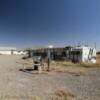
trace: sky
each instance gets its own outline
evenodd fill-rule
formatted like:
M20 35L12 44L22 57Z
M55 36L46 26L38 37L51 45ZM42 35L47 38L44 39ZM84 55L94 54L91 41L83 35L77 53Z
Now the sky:
M37 46L46 46L50 45L59 46L75 45L79 44L95 46L94 45L95 42L97 46L97 49L100 49L100 44L99 46L100 40L100 0L0 0L0 46L10 46L20 48L25 48Z

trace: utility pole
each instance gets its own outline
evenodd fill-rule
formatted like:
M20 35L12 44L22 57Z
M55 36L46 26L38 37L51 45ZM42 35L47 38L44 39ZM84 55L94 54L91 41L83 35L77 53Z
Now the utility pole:
M96 48L96 41L94 44L95 50Z
M48 67L47 71L50 71L50 66L51 54L49 49L48 48L48 52L47 57L48 55L47 59L47 63Z
M48 46L47 57L47 63L48 67L47 71L50 71L50 67L51 57L51 50L49 50L53 48L53 46L51 45Z

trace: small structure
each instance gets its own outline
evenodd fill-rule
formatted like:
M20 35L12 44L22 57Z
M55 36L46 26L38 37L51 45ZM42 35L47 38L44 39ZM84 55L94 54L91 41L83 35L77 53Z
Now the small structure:
M74 48L70 51L71 53L71 57L70 57L73 62L90 62L95 63L96 61L96 49L94 48L89 47L85 46L78 46L76 47L72 47Z
M21 50L17 50L17 48L9 47L0 47L0 54L3 55L26 55L28 53L25 51Z
M8 47L0 47L0 54L3 55L1 54L8 55L13 55L14 53L17 49L16 48Z

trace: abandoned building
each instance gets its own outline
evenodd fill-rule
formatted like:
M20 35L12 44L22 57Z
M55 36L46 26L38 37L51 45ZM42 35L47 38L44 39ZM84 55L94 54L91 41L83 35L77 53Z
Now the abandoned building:
M82 62L91 61L95 63L96 61L96 49L94 48L89 47L85 46L66 46L68 47L59 48L61 47L57 48L44 48L33 50L32 49L31 54L32 58L34 56L40 56L44 59L47 58L48 54L48 51L50 51L50 56L51 60L69 60L75 62Z
M38 49L33 51L33 56L37 55L38 56L43 56L41 57L45 59L47 56L48 51L50 51L50 58L53 60L62 60L66 58L66 48L41 48L43 49Z

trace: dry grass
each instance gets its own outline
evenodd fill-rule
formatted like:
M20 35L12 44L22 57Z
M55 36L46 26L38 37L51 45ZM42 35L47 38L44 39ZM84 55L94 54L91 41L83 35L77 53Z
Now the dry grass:
M85 75L88 70L87 69L87 68L91 68L100 67L100 55L97 55L97 62L95 64L91 63L77 63L75 64L69 61L52 61L50 65L51 73L52 71L59 72L68 73L75 76ZM24 60L22 59L20 59L16 62L23 65L24 66L28 67L32 67L33 61L32 59L28 59ZM44 71L48 70L47 69L47 63L43 64L45 65L44 68L45 68Z
M9 96L8 95L0 97L0 100L23 100L27 98L29 100L43 100L42 97L36 96L23 97L22 95L22 97L14 96Z
M91 63L86 63L88 62L84 63L80 63L80 64L82 67L91 68L100 67L100 54L98 54L96 58L97 62L95 64Z
M71 66L69 67L73 66L72 67L74 66L75 68L77 66L78 67L82 66L80 67L87 67L85 68L94 67L100 67L100 54L98 54L97 57L97 62L95 64L86 62L87 63L77 63L75 64L70 61L52 61L51 64L52 68L50 69L54 69L52 70L57 69L67 67ZM29 58L30 59L24 59L26 60L20 59L18 60L17 63L27 65L32 65L33 63L33 59ZM45 66L48 66L46 64L45 62Z
M80 63L80 66L87 68L91 68L100 67L100 64L98 63L93 64L91 63Z
M38 96L33 96L35 97L31 97L30 100L44 100L42 98Z
M58 65L63 66L75 66L75 64L70 61L58 61L54 64Z
M69 61L68 61L54 62L53 60L53 63L51 65L51 71L62 72L60 73L64 72L62 73L68 73L75 76L85 75L86 73L86 68L85 67L81 67L80 64L75 64Z
M51 100L75 100L75 95L72 93L68 91L67 92L64 90L59 90L55 92L54 96L51 97Z
M65 67L69 66L80 67L91 68L95 67L93 68L98 67L100 67L100 54L98 54L96 58L97 62L95 64L87 62L83 63L77 63L75 64L69 61L65 61L59 62L56 63L57 66L65 66Z
M59 62L58 61L58 65L65 66L65 67L69 66L80 67L91 68L100 67L100 54L98 54L96 58L97 62L93 64L93 63L86 62L84 63L77 63L75 64L69 61Z
M50 68L51 72L60 72L58 73L62 72L60 73L64 72L62 73L68 73L72 75L78 76L82 75L86 75L85 74L86 71L84 67L80 67L80 65L79 64L75 64L69 61L51 61ZM33 61L34 60L30 59L22 60L24 59L20 59L16 62L23 65L25 67L23 68L28 68L32 67ZM44 71L48 70L47 69L47 63L45 63L44 66Z
M26 59L25 60L23 59L18 59L16 63L21 64L24 66L31 67L33 63L33 60L30 58Z
M56 70L64 70L70 66L71 67L72 66L76 66L74 64L68 61L52 61L51 64L51 69Z

